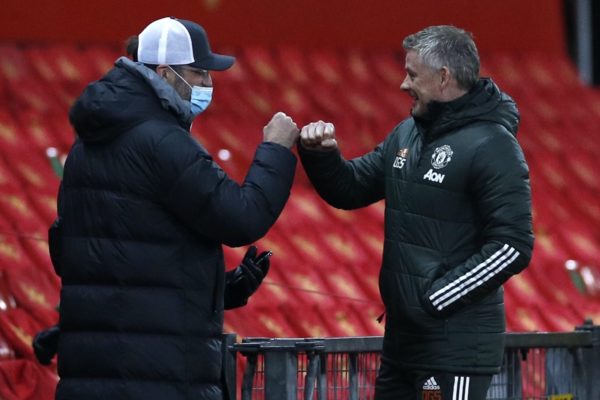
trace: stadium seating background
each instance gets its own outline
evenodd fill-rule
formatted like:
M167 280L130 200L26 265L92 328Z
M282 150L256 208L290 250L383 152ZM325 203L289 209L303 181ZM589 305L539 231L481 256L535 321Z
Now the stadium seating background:
M224 1L206 25L219 51L235 54L239 60L230 71L214 74L215 98L212 106L194 123L192 131L231 176L241 182L262 135L262 128L275 111L284 110L301 125L319 118L335 123L341 148L348 159L372 149L409 112L410 99L398 89L404 76L402 56L395 45L403 35L428 24L449 22L465 26L481 38L482 75L491 76L519 105L523 121L518 136L530 165L534 204L534 221L537 240L531 267L505 285L508 328L513 331L570 330L588 317L600 322L600 299L577 290L564 266L566 259L577 259L581 265L600 263L600 178L598 174L600 147L600 91L581 84L576 69L565 54L557 1L544 1L545 7L539 10L528 4L490 2L487 9L477 8L479 23L464 10L475 3L463 0L461 11L446 9L450 18L420 16L413 22L408 14L397 22L408 21L396 37L385 31L394 20L386 17L379 33L373 21L362 24L363 42L349 26L356 20L343 19L330 40L313 47L315 37L307 33L288 36L289 43L272 40L273 32L257 30L256 43L232 27L213 26L229 13L236 27L242 24L242 15L251 11ZM122 53L120 40L158 15L138 16L129 24L119 22L118 36L99 42L106 29L99 23L87 44L81 36L66 38L67 22L44 36L42 23L16 37L17 24L4 13L0 17L0 355L0 399L50 399L56 379L53 368L43 368L34 363L30 343L35 332L56 322L59 285L47 254L46 231L56 214L55 199L59 182L45 154L47 147L56 147L64 156L75 138L66 116L70 105L87 83L100 77ZM381 202L352 213L331 208L318 198L299 166L290 201L276 225L257 245L274 250L271 273L247 307L226 313L225 330L244 336L346 336L383 334L383 326L375 320L383 311L376 284L381 256L384 206ZM508 28L499 33L485 26L487 12L505 17L506 25L521 28L520 33ZM256 18L248 21L248 27L258 26L255 19L273 20L282 9L268 10L261 0ZM246 248L225 248L227 264L232 269L240 260ZM534 17L547 21L543 28L525 26ZM321 5L320 11L327 16L336 10ZM331 28L311 24L322 35ZM291 23L293 16L284 13L281 23ZM430 0L417 7L422 12L432 5ZM296 10L305 19L310 12L303 8ZM516 15L512 19L503 13L506 7ZM198 14L180 9L176 15ZM344 41L343 31L357 43ZM380 46L371 46L378 37L383 38ZM38 13L27 16L35 23Z

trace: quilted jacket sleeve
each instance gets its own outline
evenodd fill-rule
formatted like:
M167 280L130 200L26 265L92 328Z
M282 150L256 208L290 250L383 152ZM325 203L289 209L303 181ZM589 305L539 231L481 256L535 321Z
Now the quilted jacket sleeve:
M349 161L344 159L338 149L326 152L310 151L299 146L299 153L302 164L311 182L321 197L332 206L341 209L354 209L363 207L382 199L384 195L383 150L383 142L372 151L362 156Z
M161 175L160 179L164 184L164 205L186 224L207 239L230 246L238 246L250 244L264 236L279 216L289 196L295 172L296 158L290 150L278 144L266 142L259 145L249 170L242 184L230 179L224 171L214 162L208 152L187 135L171 134L166 137L157 148L157 173Z

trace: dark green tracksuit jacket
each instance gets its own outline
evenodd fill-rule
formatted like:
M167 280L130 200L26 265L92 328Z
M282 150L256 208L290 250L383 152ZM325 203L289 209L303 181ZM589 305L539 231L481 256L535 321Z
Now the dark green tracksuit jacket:
M529 264L533 245L530 186L527 165L520 147L515 138L519 117L515 103L489 79L481 79L467 94L451 102L431 104L432 119L425 121L408 118L396 127L387 138L370 153L349 161L344 160L339 151L315 152L300 148L301 160L311 181L321 196L335 208L356 209L385 198L385 238L379 284L386 311L386 324L383 357L402 368L488 374L497 372L502 361L505 321L502 284Z

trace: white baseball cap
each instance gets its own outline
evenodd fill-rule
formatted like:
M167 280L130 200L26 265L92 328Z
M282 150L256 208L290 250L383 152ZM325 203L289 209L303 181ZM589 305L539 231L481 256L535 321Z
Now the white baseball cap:
M138 61L145 64L158 65L164 64L169 65L188 65L195 68L210 70L225 70L231 67L236 59L232 56L217 54L211 51L206 32L201 26L191 21L183 20L172 17L166 17L150 23L139 35L138 56Z

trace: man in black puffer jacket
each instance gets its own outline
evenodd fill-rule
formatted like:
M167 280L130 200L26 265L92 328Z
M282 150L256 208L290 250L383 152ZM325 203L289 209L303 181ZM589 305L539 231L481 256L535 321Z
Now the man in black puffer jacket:
M138 64L122 57L102 79L89 85L71 109L70 118L78 137L67 158L58 201L58 220L49 233L52 260L62 281L58 357L59 382L56 395L58 400L177 400L222 399L221 376L221 339L224 307L242 306L266 272L265 261L257 260L255 248L251 248L241 266L226 278L222 246L245 246L263 237L279 216L289 196L297 161L290 150L300 133L292 119L278 112L264 128L264 140L258 147L243 184L232 181L188 131L194 117L208 106L213 91L210 71L229 69L235 59L212 53L203 27L189 21L165 17L152 23L139 35Z
M344 160L338 150L333 124L318 121L302 128L299 150L302 162L317 191L331 205L344 209L356 209L385 198L385 237L380 278L380 292L386 308L386 324L382 362L376 385L376 400L425 399L484 400L493 374L499 371L502 359L505 322L502 284L529 264L533 243L530 189L527 164L515 136L520 118L515 103L489 79L479 79L479 54L469 33L451 26L435 26L409 36L404 40L406 77L401 86L414 100L410 118L399 124L374 151L350 161Z

